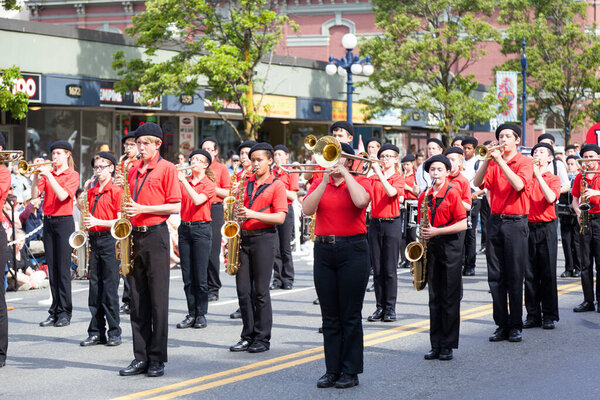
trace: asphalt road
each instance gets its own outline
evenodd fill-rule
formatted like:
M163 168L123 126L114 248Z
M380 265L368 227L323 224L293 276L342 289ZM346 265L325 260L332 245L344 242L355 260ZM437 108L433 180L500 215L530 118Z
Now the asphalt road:
M79 342L85 338L89 317L87 306L87 281L73 281L74 310L71 325L65 328L40 328L37 323L47 317L47 307L37 303L49 296L47 289L7 294L8 305L15 308L9 312L9 354L6 367L0 370L0 397L8 399L90 399L133 398L274 399L465 399L567 399L600 399L597 370L600 363L600 313L575 314L570 310L582 300L579 279L559 279L560 320L555 330L546 331L539 328L524 331L522 343L490 343L487 338L494 330L483 256L478 257L477 275L464 279L460 344L453 361L424 361L423 356L429 349L427 291L414 291L408 270L400 270L397 312L399 319L394 323L366 323L366 316L374 311L374 293L367 293L363 310L365 338L365 367L358 387L345 390L316 388L315 382L324 372L321 335L316 332L320 324L320 308L312 304L314 297L311 255L296 256L296 281L293 291L272 291L274 317L271 350L262 354L230 353L227 348L239 339L241 320L230 320L229 314L237 308L234 279L222 273L223 286L219 301L209 304L208 328L179 330L174 327L186 315L180 270L171 272L170 300L169 360L163 378L120 377L117 372L133 359L129 316L122 317L123 345L113 348L98 346L87 348L80 347ZM562 272L563 262L561 258L558 273Z

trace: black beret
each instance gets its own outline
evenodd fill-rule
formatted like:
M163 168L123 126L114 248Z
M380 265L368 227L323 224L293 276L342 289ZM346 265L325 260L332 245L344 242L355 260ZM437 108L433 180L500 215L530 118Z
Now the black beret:
M458 147L451 147L445 151L444 154L444 155L448 156L447 155L455 153L457 154L464 155L464 150Z
M271 144L265 142L261 142L256 144L250 149L249 156L255 151L261 150L270 151L272 154L274 150Z
M521 137L521 128L519 125L512 123L503 123L496 128L495 135L496 139L498 139L499 135L502 130L509 129L513 131L518 137Z
M399 154L400 150L399 149L396 145L390 143L386 143L378 150L377 157L379 158L382 152L387 150L391 150Z
M584 153L588 151L593 151L600 155L600 148L598 145L590 143L583 145L580 151L580 156L583 158Z
M554 136L548 133L546 133L539 135L537 139L537 143L539 143L543 140L545 139L549 139L553 142L551 143L555 143L555 139Z
M462 141L461 142L465 139L461 136L456 136L452 139L451 143L453 143L457 141L458 140Z
M580 157L576 155L570 155L566 157L567 161L571 159L578 160Z
M542 148L540 147L546 148L549 150L551 155L554 156L554 150L552 146L550 144L546 143L539 143L539 142L532 148L531 153L532 157L534 153L537 148Z
M491 144L493 142L490 140L488 140L484 142L483 145L487 146Z
M123 145L127 139L131 139L130 138L135 140L136 137L135 134L136 131L134 130L132 131L131 131L127 134L122 136L121 141Z
M205 156L208 160L208 162L209 166L212 162L212 157L209 152L203 149L196 149L190 153L189 158L191 161L191 158L195 155L199 154Z
M151 122L146 122L141 125L134 131L136 139L143 136L153 136L163 140L163 132L159 125L155 123Z
M205 138L200 142L200 146L201 148L203 144L208 141L212 142L218 145L218 143L217 139L211 136Z
M345 143L341 143L342 152L353 155L355 155L355 152L353 148L349 144Z
M0 133L0 147L1 145L3 149L6 145L6 141L4 135L5 134Z
M432 143L436 143L443 151L445 148L445 147L443 143L440 139L436 138L429 138L426 143L428 144L434 142Z
M382 145L382 140L380 138L372 136L368 139L367 139L365 143L365 147L367 147L369 143L374 141L378 143L381 147Z
M99 151L101 152L96 153L94 157L93 159L92 157L91 163L92 167L94 166L95 158L96 157L100 157L110 162L114 165L116 166L117 162L116 158L115 157L112 153L104 151Z
M282 144L277 144L279 145L274 146L274 151L280 150L285 152L289 154L290 153L289 149L286 146Z
M474 146L472 147L477 147L478 143L478 141L475 137L471 136L468 136L463 138L462 142L463 148L466 144L470 144Z
M565 148L565 152L572 149L575 150L576 148L576 146L572 144L568 145Z
M244 148L249 148L251 149L255 144L256 146L257 142L253 140L247 140L243 142L237 147L237 152L240 153L241 149Z
M353 125L349 123L346 121L337 121L332 124L329 129L330 133L333 133L334 129L339 128L345 129L352 137L354 134L354 130Z
M402 158L401 163L409 162L413 162L416 161L416 157L415 156L411 154L407 154L406 156Z
M70 143L65 140L60 140L53 142L50 147L50 150L51 152L56 149L62 149L67 150L72 152L72 147Z
M426 160L424 164L424 170L428 172L432 164L436 162L440 162L444 164L449 172L452 168L452 166L450 161L445 155L439 154L434 156L433 156Z

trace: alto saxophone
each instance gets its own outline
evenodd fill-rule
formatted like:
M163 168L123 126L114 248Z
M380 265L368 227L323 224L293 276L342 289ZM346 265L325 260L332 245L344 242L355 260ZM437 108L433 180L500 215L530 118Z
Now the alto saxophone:
M76 266L78 266L77 271L77 276L81 278L88 275L87 274L89 259L89 249L88 230L85 224L85 218L90 215L87 194L88 187L94 180L95 176L94 176L85 183L83 190L83 204L84 208L81 214L80 225L80 229L72 233L69 238L69 244L73 249L73 261Z
M124 154L119 161L120 167L119 174L123 183L123 190L121 200L121 218L115 222L111 228L111 236L118 241L115 243L116 257L120 262L120 266L119 270L121 275L128 276L132 271L133 266L132 261L132 250L133 244L131 238L132 226L126 211L126 206L131 200L131 195L127 175L128 165L133 160L127 160L123 161L129 154Z
M227 241L225 246L224 255L226 262L226 272L232 276L237 274L240 264L239 254L241 241L241 219L237 217L237 210L243 207L244 201L244 185L246 178L246 171L244 171L240 180L239 191L236 198L233 194L233 190L236 183L235 170L232 179L232 183L230 187L230 195L224 199L224 223L221 229L221 234Z

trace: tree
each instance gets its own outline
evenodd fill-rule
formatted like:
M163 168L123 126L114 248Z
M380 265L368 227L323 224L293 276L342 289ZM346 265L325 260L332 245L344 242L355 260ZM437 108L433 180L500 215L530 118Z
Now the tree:
M6 10L19 10L21 9L19 5L17 0L0 0L0 6Z
M7 111L11 113L12 117L19 119L25 118L28 110L29 98L27 94L23 92L13 92L13 88L16 82L21 76L19 67L15 66L0 71L1 78L0 81L0 111Z
M502 68L520 71L519 55L521 51L521 42L525 37L528 62L527 76L528 92L534 100L527 104L528 116L537 119L553 112L565 128L565 143L570 143L572 130L585 122L587 116L600 107L600 101L593 96L600 88L598 81L598 67L600 63L600 41L595 33L595 26L586 27L587 2L556 0L502 0L500 17L501 21L507 24L506 38L501 42L503 54L518 56L505 63Z
M437 127L442 134L446 144L450 144L451 138L466 123L486 121L498 112L498 102L491 88L480 100L473 96L478 84L474 75L466 71L486 53L480 44L499 38L499 32L480 17L490 16L494 8L494 0L373 0L377 27L383 31L382 35L369 40L361 46L361 53L370 55L376 67L367 84L379 92L379 96L371 96L365 101L369 106L371 115L393 108L419 110L429 113L437 122Z
M209 91L204 100L242 139L242 134L221 112L224 102L238 105L243 116L245 138L254 139L264 117L259 115L260 101L255 101L254 90L260 80L255 76L258 63L273 51L282 36L282 26L287 23L295 27L287 17L277 13L278 0L230 0L224 1L202 0L148 0L146 4L146 11L133 19L134 26L126 31L137 37L137 43L145 48L146 58L126 61L122 51L114 54L113 66L123 78L117 88L122 91L138 89L142 91L146 99L166 94L179 94L196 95L202 90L202 79L206 79ZM176 45L178 53L165 61L156 61L156 51L160 45Z

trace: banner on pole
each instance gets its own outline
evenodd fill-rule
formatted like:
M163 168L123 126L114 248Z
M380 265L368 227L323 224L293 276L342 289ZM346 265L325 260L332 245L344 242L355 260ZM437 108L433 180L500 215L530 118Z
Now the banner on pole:
M496 79L497 97L499 101L505 102L508 106L506 110L498 114L497 115L497 120L499 124L506 122L513 122L518 121L517 106L517 101L518 83L517 72L511 71L496 71Z

